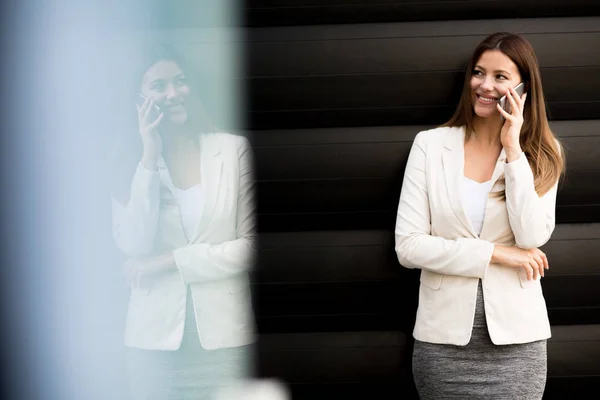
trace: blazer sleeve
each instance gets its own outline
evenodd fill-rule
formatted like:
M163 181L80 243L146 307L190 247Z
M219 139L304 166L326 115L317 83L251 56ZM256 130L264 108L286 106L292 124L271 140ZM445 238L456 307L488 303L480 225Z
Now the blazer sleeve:
M424 132L420 132L416 137L413 143L406 166L397 214L395 230L395 250L400 264L407 268L417 268L427 270L441 274L483 278L487 270L494 248L494 243L474 238L465 238L447 239L431 235L431 220L429 198L427 187L426 170L427 144L423 137ZM444 171L431 171L442 174Z
M558 180L547 193L540 197L535 190L534 176L524 152L518 159L505 165L505 184L506 204L510 225L515 238L516 246L525 249L529 249L541 247L550 239L555 227L555 214Z
M128 204L125 206L112 197L112 229L113 237L118 248L129 257L140 257L152 253L158 222L160 199L160 179L159 172L148 170L140 161L133 176Z
M197 283L204 281L225 278L247 271L253 266L256 245L254 189L253 159L250 145L247 139L243 137L238 137L239 183L236 222L236 239L218 244L208 244L204 243L192 244L174 250L173 255L177 266L186 284Z

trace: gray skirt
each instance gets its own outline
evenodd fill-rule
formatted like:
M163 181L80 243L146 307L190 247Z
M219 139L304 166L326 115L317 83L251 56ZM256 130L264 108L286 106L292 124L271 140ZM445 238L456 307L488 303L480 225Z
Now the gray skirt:
M471 341L465 346L459 346L427 343L415 340L412 362L413 375L420 398L424 400L433 399L499 399L538 400L542 398L546 382L547 368L546 340L522 344L506 345L494 345L489 335L485 316L481 280L478 289L475 315Z
M251 376L253 371L253 345L213 350L205 350L201 345L197 331L190 292L188 296L184 336L180 347L177 351L146 350L134 348L128 348L128 363L131 400L192 400L212 399L218 389L234 384L238 380Z

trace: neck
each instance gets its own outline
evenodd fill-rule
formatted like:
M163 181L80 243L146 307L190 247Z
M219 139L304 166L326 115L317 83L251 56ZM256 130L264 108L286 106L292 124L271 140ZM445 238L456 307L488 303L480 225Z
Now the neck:
M192 146L196 146L197 133L191 128L190 124L176 125L166 123L161 129L164 151L165 155L174 154L180 152L181 150L188 149Z
M503 123L499 116L495 117L482 118L475 116L473 120L473 132L468 141L475 141L479 146L487 148L501 148L502 146L500 138L500 134Z

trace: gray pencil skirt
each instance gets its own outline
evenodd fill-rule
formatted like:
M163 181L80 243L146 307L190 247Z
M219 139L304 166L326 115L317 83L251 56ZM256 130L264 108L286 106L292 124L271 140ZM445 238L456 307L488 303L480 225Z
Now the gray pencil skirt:
M147 350L132 348L128 348L128 358L129 380L132 400L195 400L212 399L218 389L234 384L239 380L252 376L253 370L253 345L213 350L206 350L201 346L196 327L191 298L188 297L188 308L186 313L185 330L182 343L179 349L175 351Z
M427 343L415 340L412 362L413 375L420 398L424 400L435 399L495 399L538 400L542 398L546 382L547 366L546 340L522 344L506 345L494 345L489 337L485 316L482 289L480 280L477 297L477 302L471 341L465 346L459 346Z

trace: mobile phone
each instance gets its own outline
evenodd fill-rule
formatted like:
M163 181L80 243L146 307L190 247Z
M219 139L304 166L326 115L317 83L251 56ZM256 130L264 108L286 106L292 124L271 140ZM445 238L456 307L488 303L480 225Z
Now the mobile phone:
M155 118L156 118L160 115L161 111L160 107L158 105L154 104L154 109L156 112ZM147 97L141 93L139 93L139 95L143 100L142 104L139 104L140 107L147 99Z
M510 101L507 100L506 95L499 100L500 107L501 106L507 113L511 113ZM514 89L520 97L521 96L522 96L524 92L525 88L524 83L520 82ZM504 118L501 114L501 118L503 119Z

